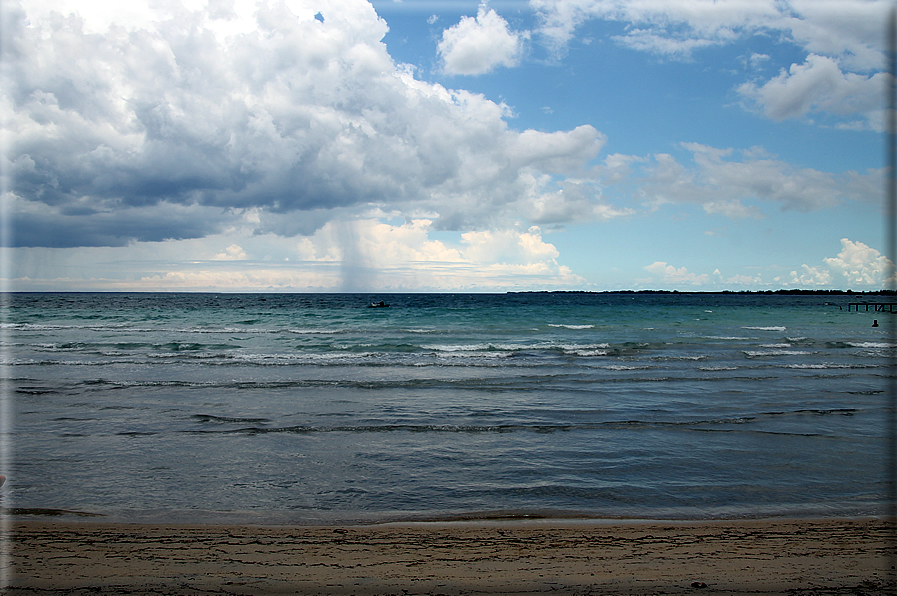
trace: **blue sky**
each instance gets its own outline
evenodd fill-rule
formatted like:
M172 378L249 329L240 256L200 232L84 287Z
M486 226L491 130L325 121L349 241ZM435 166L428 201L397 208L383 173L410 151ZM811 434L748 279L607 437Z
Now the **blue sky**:
M330 291L466 291L670 289L702 291L794 288L881 289L888 262L883 254L883 27L889 3L863 0L496 0L486 3L463 0L197 0L129 3L33 0L6 5L3 86L4 210L13 232L8 240L6 280L16 290Z

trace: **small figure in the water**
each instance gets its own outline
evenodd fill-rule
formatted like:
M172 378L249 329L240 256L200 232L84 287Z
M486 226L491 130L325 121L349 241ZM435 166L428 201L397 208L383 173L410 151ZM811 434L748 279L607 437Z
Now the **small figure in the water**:
M878 321L876 320L874 320L872 326L873 327L878 327Z

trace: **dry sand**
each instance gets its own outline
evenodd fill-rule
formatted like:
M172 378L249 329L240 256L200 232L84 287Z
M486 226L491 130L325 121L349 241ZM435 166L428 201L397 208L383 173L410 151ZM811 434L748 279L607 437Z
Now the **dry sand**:
M609 523L549 521L440 524L400 524L338 527L168 526L90 523L12 522L4 594L155 594L184 595L217 594L557 594L889 594L894 546L888 526L879 519L829 519L681 523L673 522Z

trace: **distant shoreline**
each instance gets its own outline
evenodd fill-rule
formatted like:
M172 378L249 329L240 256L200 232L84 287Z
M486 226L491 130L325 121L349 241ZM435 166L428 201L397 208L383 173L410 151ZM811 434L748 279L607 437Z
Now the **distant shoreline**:
M826 295L847 296L878 295L897 296L897 291L889 290L854 291L850 290L816 290L794 289L781 289L779 290L751 290L733 291L729 290L715 291L690 291L668 290L624 290L602 291L551 290L541 291L510 291L506 294L648 294L725 295Z
M4 292L8 295L63 294L79 295L90 294L164 294L229 295L251 294L266 295L360 295L364 296L411 295L517 295L538 294L613 295L617 294L652 295L799 295L840 296L897 296L897 290L867 290L869 291L806 289L749 290L695 291L685 290L660 290L643 289L641 290L530 290L495 292L442 291L438 292L354 291L348 292L328 291L210 291L164 290L135 290L131 291L87 290L74 291L64 290L25 290Z

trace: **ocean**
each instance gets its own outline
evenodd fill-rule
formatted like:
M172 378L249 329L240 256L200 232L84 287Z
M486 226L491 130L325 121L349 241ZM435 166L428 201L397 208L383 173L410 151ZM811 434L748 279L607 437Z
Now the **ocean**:
M669 293L347 294L19 293L8 296L4 318L5 376L12 398L8 466L2 504L17 515L102 515L108 521L292 524L370 523L383 521L518 518L686 519L882 514L885 500L886 382L890 344L886 313L848 312L849 296ZM389 307L369 308L382 299Z

